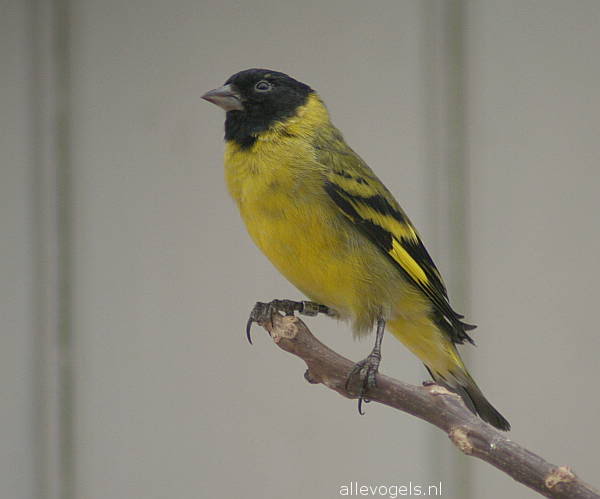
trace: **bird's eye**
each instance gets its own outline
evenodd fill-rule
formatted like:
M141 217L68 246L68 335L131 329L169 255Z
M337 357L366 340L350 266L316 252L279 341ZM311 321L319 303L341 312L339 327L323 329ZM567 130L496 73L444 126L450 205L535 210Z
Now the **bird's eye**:
M272 86L269 82L265 80L261 80L255 84L255 90L259 92L267 92L271 90Z

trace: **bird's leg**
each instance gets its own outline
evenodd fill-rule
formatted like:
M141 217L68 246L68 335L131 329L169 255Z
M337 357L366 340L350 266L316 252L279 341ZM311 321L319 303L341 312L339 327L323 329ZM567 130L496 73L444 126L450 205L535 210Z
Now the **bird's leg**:
M370 401L365 397L370 389L376 387L376 377L381 359L381 345L385 328L385 319L379 318L377 322L377 327L375 344L371 352L366 358L355 364L346 381L346 389L347 391L351 381L358 374L360 382L360 389L358 403L358 411L363 416L362 405L363 401L366 403Z
M336 316L335 312L328 307L314 302L308 301L276 300L267 303L261 302L257 302L252 310L246 326L246 335L250 344L252 344L251 335L251 327L254 322L261 323L265 323L270 321L271 317L274 312L282 312L288 316L293 316L295 311L307 316L315 316L321 313L332 317Z

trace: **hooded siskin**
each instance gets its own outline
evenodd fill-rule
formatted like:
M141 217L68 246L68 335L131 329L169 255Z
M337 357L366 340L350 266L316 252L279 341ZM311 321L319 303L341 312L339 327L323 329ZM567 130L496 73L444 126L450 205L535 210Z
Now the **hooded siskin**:
M323 101L309 86L279 72L263 69L251 69L232 75L222 88L207 93L204 97L225 109L225 170L227 185L253 240L280 272L311 300L329 307L342 319L349 321L358 336L368 333L379 319L385 320L388 329L422 360L435 380L461 395L469 407L483 419L499 429L508 430L511 426L486 399L466 369L455 346L471 339L466 331L472 329L450 305L443 280L413 225L392 195L363 160L347 145L341 134L333 125Z

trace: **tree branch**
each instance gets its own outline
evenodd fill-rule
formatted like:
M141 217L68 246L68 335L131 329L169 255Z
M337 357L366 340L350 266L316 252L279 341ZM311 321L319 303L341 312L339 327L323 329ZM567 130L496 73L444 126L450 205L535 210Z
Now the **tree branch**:
M547 497L566 499L600 499L600 493L577 477L569 467L554 465L516 443L471 413L459 396L436 384L425 386L413 386L378 373L377 387L369 391L369 399L411 414L432 424L446 432L452 442L464 453L484 460L530 488ZM271 322L260 322L280 348L303 359L308 367L304 377L311 383L320 383L348 398L357 398L358 394L345 388L347 377L354 363L338 354L319 341L299 318L272 313Z

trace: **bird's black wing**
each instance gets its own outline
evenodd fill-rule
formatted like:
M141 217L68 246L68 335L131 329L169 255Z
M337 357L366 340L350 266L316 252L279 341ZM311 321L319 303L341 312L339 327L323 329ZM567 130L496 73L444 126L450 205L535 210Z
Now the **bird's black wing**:
M358 155L353 152L343 141L339 132L327 140L316 144L317 160L324 168L325 177L324 188L330 198L347 219L391 260L404 277L423 293L433 303L435 319L455 343L473 342L466 331L476 328L461 321L463 316L454 311L449 303L446 289L441 276L416 230L393 196Z

